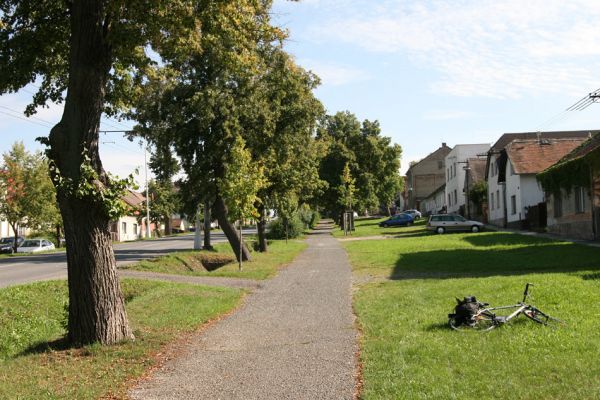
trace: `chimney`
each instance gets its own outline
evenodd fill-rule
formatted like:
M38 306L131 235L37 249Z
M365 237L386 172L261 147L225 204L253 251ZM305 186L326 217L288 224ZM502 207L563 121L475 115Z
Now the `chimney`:
M446 142L442 142L442 147L447 147L447 143Z

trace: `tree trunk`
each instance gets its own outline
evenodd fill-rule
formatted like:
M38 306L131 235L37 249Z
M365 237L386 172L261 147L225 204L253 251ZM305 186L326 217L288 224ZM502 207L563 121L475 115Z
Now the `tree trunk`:
M8 222L13 230L14 236L14 241L12 245L13 247L13 253L17 253L18 241L18 224L15 223L15 224Z
M257 223L257 231L259 246L259 252L268 252L268 245L266 235L266 211L264 205L260 204L257 208L259 215L259 219Z
M211 244L211 208L210 201L206 200L204 208L204 241L203 248L206 250L212 250L213 248Z
M67 253L69 299L68 338L72 344L81 345L96 342L111 344L133 337L129 326L117 273L109 228L109 218L105 210L105 206L100 198L78 197L74 190L63 184L57 184L57 198L64 224L65 237L68 244ZM71 34L69 68L69 81L62 120L50 131L48 157L58 169L61 176L77 184L81 180L80 169L86 154L92 167L99 175L98 181L87 183L100 187L110 184L101 164L98 148L99 126L108 74L112 65L112 53L105 36L109 34L109 23L105 19L105 1L82 0L73 2L71 7Z
M226 205L224 199L219 196L217 196L213 205L213 209L218 220L220 226L228 240L235 254L238 261L240 260L240 248L242 255L242 261L251 261L251 256L247 247L240 239L240 237L235 227L228 219L228 210Z
M165 216L164 218L165 230L164 232L165 236L171 235L172 233L171 219L170 216Z
M61 246L61 228L59 224L56 224L56 229L55 233L57 242L57 247L60 248Z

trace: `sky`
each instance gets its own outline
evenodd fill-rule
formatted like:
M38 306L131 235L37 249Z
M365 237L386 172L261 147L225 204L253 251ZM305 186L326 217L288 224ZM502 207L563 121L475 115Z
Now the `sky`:
M315 93L330 113L347 110L356 114L358 119L379 120L384 134L403 147L402 172L406 171L410 161L420 160L445 142L450 145L473 143L493 143L505 132L600 129L600 104L594 104L584 111L565 112L566 108L600 87L600 37L596 23L600 18L600 1L594 0L305 0L297 2L276 0L272 13L274 22L290 31L286 47L300 65L315 72L323 82ZM6 151L15 140L22 140L29 149L41 149L34 139L48 134L49 128L60 119L62 108L56 105L40 111L35 119L23 120L22 111L36 88L29 84L22 92L0 97L0 152ZM129 142L116 132L101 135L101 156L106 169L123 177L138 167L143 180L143 152L138 143ZM133 123L104 119L101 127L104 131L128 129Z

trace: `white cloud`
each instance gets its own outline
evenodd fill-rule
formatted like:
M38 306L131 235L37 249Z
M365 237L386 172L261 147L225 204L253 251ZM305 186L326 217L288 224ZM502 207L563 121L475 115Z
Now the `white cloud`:
M307 59L299 60L299 64L312 71L320 77L323 84L335 86L340 86L363 81L370 79L370 75L365 71L351 66L332 64L334 63L326 63L319 61Z
M443 0L423 2L400 0L387 0L374 5L362 2L348 9L344 8L328 21L321 21L310 30L311 37L318 42L340 41L358 46L371 52L407 54L411 61L423 68L437 70L442 76L430 86L432 91L459 96L478 96L502 98L519 98L530 94L562 93L576 97L600 86L599 64L600 58L600 41L595 34L600 13L600 2L593 0L527 0Z

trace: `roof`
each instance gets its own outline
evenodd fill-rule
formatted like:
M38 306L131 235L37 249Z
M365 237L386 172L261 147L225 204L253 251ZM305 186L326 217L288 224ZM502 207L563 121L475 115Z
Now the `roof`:
M424 200L434 197L440 192L444 192L445 190L446 183L445 182L437 188L424 198Z
M442 143L442 146L441 146L433 152L428 155L420 160L416 162L411 163L407 171L407 175L409 175L409 171L413 168L415 167L422 162L433 157L434 156L440 153L444 153L444 158L452 149L445 144L447 143Z
M145 196L140 193L134 191L127 188L127 192L122 196L122 200L127 204L130 206L135 207L141 204L142 203L146 200Z
M508 144L514 140L531 140L538 139L538 133L540 139L565 139L580 138L587 139L592 135L600 132L600 130L584 130L580 131L564 131L540 132L504 133L492 147L491 146L490 152L497 152L503 150Z
M544 170L558 161L586 140L582 138L573 138L571 139L547 139L539 140L514 140L506 146L506 152L512 163L515 174L536 174Z
M596 133L590 138L579 146L563 157L559 162L566 162L571 161L578 158L583 157L592 152L600 148L600 134Z
M477 182L480 181L485 180L486 165L487 161L485 158L470 158L466 161L468 161L468 165L470 169L470 175L473 182Z

